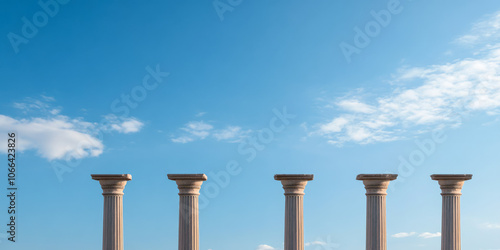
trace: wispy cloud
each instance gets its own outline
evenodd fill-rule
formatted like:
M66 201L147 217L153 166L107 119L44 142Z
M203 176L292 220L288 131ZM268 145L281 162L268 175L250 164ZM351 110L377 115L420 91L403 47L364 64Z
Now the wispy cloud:
M208 137L212 137L218 141L237 142L246 137L251 131L249 130L244 130L238 126L228 126L222 129L215 129L213 125L203 121L191 121L186 124L180 129L184 132L172 138L171 141L177 143L185 143L192 142L198 140L202 140Z
M398 233L391 235L391 237L398 238L404 238L415 235L417 233L415 232L401 232L399 233Z
M498 223L485 223L481 225L484 226L482 227L489 229L500 229L500 224Z
M399 69L393 76L391 82L395 84L390 93L372 100L367 100L359 93L336 99L333 104L338 114L327 121L316 125L316 130L309 135L323 135L331 144L342 145L348 142L363 144L396 140L437 128L460 126L462 116L473 112L491 115L498 115L500 107L500 43L482 47L473 58L465 58L444 64L421 67L407 67ZM461 40L477 41L499 36L500 24L500 12L475 25L470 34Z
M218 131L213 134L216 139L219 140L230 139L235 138L241 130L241 127L235 126L230 126L225 129L221 130Z
M314 241L310 242L306 242L304 245L306 246L304 247L313 246L326 246L327 244L326 242L320 241Z
M207 114L207 112L200 112L195 115L197 117L201 117Z
M342 100L337 103L338 106L343 109L349 111L357 113L365 113L370 114L368 113L373 113L376 111L374 107L371 106L354 99L348 99L346 100Z
M425 232L420 234L419 233L418 237L423 238L431 238L440 237L441 235L441 233L439 232L434 233L426 232Z
M180 143L185 143L190 142L196 140L202 140L209 136L213 127L213 126L203 121L190 121L192 122L188 122L185 126L181 128L185 133L185 135L180 136L173 138L172 139L173 142Z
M468 34L459 37L456 42L463 44L471 45L475 45L484 43L488 43L499 38L500 38L500 11L493 14L488 15L481 20L475 23Z
M186 143L194 141L195 140L191 137L187 136L180 136L182 137L171 138L172 142L177 143Z
M23 114L27 114L33 112L45 114L48 113L54 115L58 115L61 111L61 107L53 107L52 103L55 102L55 98L43 95L39 95L41 96L38 98L27 97L21 102L15 102L11 105L15 108L21 110Z
M275 248L265 244L261 244L263 245L259 245L256 249L257 250L275 250Z
M144 124L140 121L133 117L122 118L117 116L113 114L110 114L105 116L106 121L108 125L110 126L105 128L108 129L116 131L120 133L126 133L124 134L133 133L140 131Z
M211 130L213 129L213 126L209 124L202 121L194 121L186 124L182 129L183 130L196 137L198 137L201 139L203 139L209 135Z
M224 129L218 130L213 133L213 137L219 141L224 140L231 142L239 142L248 136L252 131L250 130L243 130L241 127L237 126L229 126Z
M303 245L308 249L321 249L330 250L340 248L340 244L336 243L333 242L331 236L328 236L324 237L319 237L315 240L310 242L307 242Z
M420 238L429 238L440 237L441 235L441 233L440 232L434 233L426 232L418 234L418 236L416 232L402 232L398 233L391 235L391 237L396 238L404 238L414 236L416 235L417 236Z
M54 98L43 95L41 99L33 99L27 98L23 103L15 103L14 107L21 109L23 114L30 114L36 112L36 116L30 116L23 118L16 118L0 114L0 133L5 134L9 132L16 132L21 141L17 145L18 150L22 151L29 150L35 150L40 156L49 160L64 159L79 159L89 157L95 157L102 154L104 147L103 142L97 137L98 131L115 131L121 133L129 133L138 132L141 128L143 124L137 119L132 117L125 119L117 117L113 115L106 115L104 120L105 124L85 121L83 118L73 118L60 114L61 108L53 108L51 104L46 102L55 102ZM6 152L6 145L2 144L0 147L2 152Z

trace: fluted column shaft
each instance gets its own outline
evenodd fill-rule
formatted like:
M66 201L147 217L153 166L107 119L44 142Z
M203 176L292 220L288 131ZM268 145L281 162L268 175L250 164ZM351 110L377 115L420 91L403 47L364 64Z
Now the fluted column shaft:
M103 250L124 250L123 241L123 210L122 195L105 195L104 198L103 230Z
M386 195L368 195L367 198L367 210L366 219L367 217L366 225L367 229L366 236L366 242L367 240L366 249L369 250L376 249L385 250L387 249L386 228Z
M203 174L168 174L168 179L176 181L178 186L180 199L179 202L179 237L178 250L199 250L199 210L198 206L199 204L198 199L199 195L199 191L203 182L208 178Z
M99 181L103 190L102 194L104 198L103 219L103 250L124 250L123 229L123 191L127 181L131 180L131 175L126 174L124 175L92 175L92 179Z
M303 195L286 195L285 218L285 235L288 236L285 242L285 249L296 250L300 250L304 249L304 245L303 218Z
M460 195L443 195L442 200L442 232L441 240L442 250L460 250L461 246L460 211Z
M284 250L304 250L304 233L303 210L303 200L304 192L303 192L308 181L313 180L313 175L275 175L275 179L281 181L285 192L284 194L286 198L285 205L285 235Z
M386 227L386 201L387 189L390 181L396 179L398 175L388 174L362 174L357 176L357 180L362 180L365 186L367 199L366 224L366 250L387 250Z
M465 181L471 179L473 175L431 175L432 180L437 180L442 191L442 213L441 236L441 250L461 250L461 239L460 216L460 202L461 190Z
M179 216L179 250L192 250L199 250L199 223L198 200L198 196L192 195L180 195Z

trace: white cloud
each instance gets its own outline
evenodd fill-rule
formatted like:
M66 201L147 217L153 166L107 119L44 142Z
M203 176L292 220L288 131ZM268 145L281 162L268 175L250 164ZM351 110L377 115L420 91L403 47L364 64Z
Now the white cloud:
M186 129L196 131L210 130L214 127L213 126L209 124L202 121L196 121L194 122L190 122L187 124L186 125Z
M53 109L49 111L52 115L58 115L61 111L61 109Z
M335 249L340 248L340 244L332 242L332 238L331 236L327 236L325 237L319 237L315 240L310 242L307 242L303 245L309 249Z
M194 139L190 137L186 136L180 136L182 137L173 138L172 141L176 143L185 143L192 142Z
M305 245L306 247L311 246L326 246L327 244L326 242L317 240L315 241L305 243Z
M242 128L238 126L228 126L227 128L215 131L212 136L219 141L224 140L231 142L239 142L243 139L248 136L249 133L251 133L251 130L245 130L247 131L242 130Z
M340 98L335 104L341 113L322 123L316 125L316 130L309 135L320 135L326 138L329 143L340 145L349 142L363 144L396 140L437 128L456 127L461 124L462 117L471 113L480 113L490 115L498 115L500 108L500 43L486 46L472 58L466 58L439 65L432 65L425 67L404 68L397 71L390 82L395 83L391 92L374 100L363 101L361 95ZM478 37L471 40L477 40L500 36L500 11L486 20L481 22L474 26L471 34Z
M262 244L263 245L259 245L256 249L257 250L275 250L275 248L268 245Z
M375 112L375 109L369 105L363 103L357 100L349 99L345 100L343 100L337 103L338 106L349 111L351 111L357 113L371 113Z
M53 108L49 102L55 101L54 97L43 96L42 94L41 99L25 98L23 102L14 103L13 106L21 110L24 115L33 113L37 115L26 118L15 118L0 114L0 133L5 135L9 132L16 132L18 140L17 149L21 151L30 150L35 150L40 156L49 160L64 159L78 159L98 156L103 153L104 146L101 140L96 137L99 132L108 132L115 131L121 133L130 133L137 132L142 128L143 123L132 117L128 118L120 118L114 115L108 115L104 116L103 122L99 124L85 121L81 118L71 118L60 114L62 108ZM6 145L2 144L0 146L1 152L6 152Z
M117 116L113 114L109 114L104 117L107 124L104 124L105 128L103 129L107 129L116 131L120 133L134 133L140 131L144 124L140 121L133 117L122 118Z
M185 126L180 129L184 131L188 134L171 139L173 141L171 142L181 143L185 143L190 142L196 140L202 140L209 136L213 127L213 126L209 124L202 121L190 121L192 122L188 122Z
M61 108L53 108L50 103L55 101L55 98L42 95L38 98L34 98L28 97L24 98L22 102L15 102L11 105L15 108L20 110L25 114L27 114L31 112L35 112L38 114L42 113L43 114L49 114L56 115L61 112Z
M480 21L475 23L469 33L460 37L456 41L462 44L474 45L480 43L489 42L496 39L500 38L500 11L495 13L484 18Z
M205 115L206 114L208 113L206 112L200 112L195 115L197 117L201 117Z
M440 237L441 235L441 233L439 232L435 233L426 232L419 234L418 237L423 238L429 238Z
M399 232L401 233L397 233L390 236L396 238L403 238L412 236L416 234L416 232L408 232L410 233L404 232Z
M336 118L335 118L330 122L326 124L322 125L321 124L320 130L324 133L334 133L342 131L344 128L349 122L349 117L338 117Z
M398 233L391 235L391 237L396 238L404 238L416 235L418 233L414 232L401 232L399 233ZM418 234L418 237L423 238L429 238L440 237L441 235L441 233L439 232L435 233L426 232Z
M488 229L500 229L500 224L496 223L484 223L483 226L484 227Z
M142 128L143 124L143 123L139 121L132 118L131 118L126 121L125 121L118 125L114 125L115 130L116 130L123 133L130 133L137 132Z
M241 127L235 126L230 126L225 129L221 130L220 130L214 133L213 136L218 140L222 140L233 139L238 135L241 130Z
M214 129L214 126L210 124L203 121L191 121L184 125L180 130L184 131L184 134L178 135L171 139L172 142L179 143L185 143L192 142L198 140L202 140L210 136L214 138L218 141L237 142L246 137L251 131L249 130L244 131L241 127L237 126L228 126L223 129Z
M14 130L17 134L18 141L17 146L20 151L35 149L40 156L49 160L60 159L78 159L88 157L94 157L100 155L103 151L103 145L101 141L88 133L87 128L92 125L80 120L70 119L64 116L60 116L56 118L40 118L24 119L18 120L4 115L0 115L0 130L3 135ZM6 145L1 144L2 152L6 152Z
M195 122L190 122L183 128L181 129L189 133L194 136L199 138L202 139L206 138L210 133L209 131L213 129L213 126L209 124L202 121L193 121Z
M48 96L41 94L43 95L40 95L45 102L54 102L55 100L55 98L53 97Z

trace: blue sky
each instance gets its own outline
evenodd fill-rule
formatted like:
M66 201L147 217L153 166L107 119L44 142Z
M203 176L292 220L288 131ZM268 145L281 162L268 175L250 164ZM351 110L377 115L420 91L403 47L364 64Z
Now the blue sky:
M304 208L306 250L363 249L365 236L365 198L363 184L354 178L361 173L393 173L401 175L390 186L387 202L387 228L389 249L398 250L438 249L440 245L441 199L438 184L428 176L437 173L471 173L475 176L464 185L462 200L462 244L464 249L486 250L500 249L500 219L495 189L499 169L500 123L500 6L497 1L319 1L218 1L213 2L159 1L137 2L57 1L43 0L37 3L6 1L1 2L0 77L1 88L0 113L0 152L6 156L8 131L18 133L18 234L16 243L7 242L2 228L0 243L2 249L99 250L102 236L102 199L100 185L89 176L98 173L128 173L134 177L125 188L124 205L125 249L177 249L178 200L176 184L166 178L167 173L206 173L209 179L202 187L203 205L200 200L200 250L262 250L283 249L284 199L281 184L272 178L276 173L312 173L316 178L307 185ZM8 207L5 187L0 198L0 207ZM0 220L4 226L8 219L7 209L1 209ZM4 168L0 186L7 187L7 172ZM237 167L238 171L228 175L227 164Z

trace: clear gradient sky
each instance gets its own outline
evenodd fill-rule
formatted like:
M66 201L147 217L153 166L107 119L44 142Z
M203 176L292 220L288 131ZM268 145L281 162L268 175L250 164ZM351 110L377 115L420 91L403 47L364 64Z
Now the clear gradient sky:
M209 179L202 187L200 202L200 250L262 250L283 249L284 219L284 198L281 184L272 178L277 173L312 173L316 178L306 186L304 205L306 250L352 250L365 248L365 198L363 184L354 178L361 173L394 173L400 175L398 181L391 183L387 200L387 223L388 243L391 250L440 249L441 201L439 185L428 176L437 173L470 173L475 175L464 186L462 200L462 249L477 250L500 249L500 195L497 191L500 159L500 3L494 0L458 1L385 0L381 1L251 1L247 0L185 1L1 1L0 50L0 152L4 161L0 176L0 250L85 250L101 248L102 226L102 199L100 185L89 176L100 173L130 174L134 177L125 188L124 204L125 250L177 249L178 197L176 184L166 178L167 173L206 173ZM18 233L14 244L6 240L7 206L7 134L10 130L17 133ZM237 170L228 175L227 164L237 164Z

